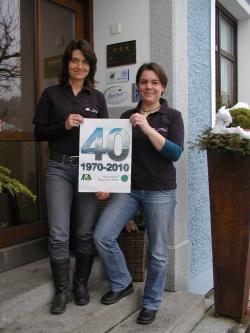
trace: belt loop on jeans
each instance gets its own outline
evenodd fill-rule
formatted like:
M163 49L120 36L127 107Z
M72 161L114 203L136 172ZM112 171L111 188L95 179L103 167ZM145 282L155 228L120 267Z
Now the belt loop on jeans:
M68 165L74 166L78 166L79 164L79 156L74 156L66 155L58 153L51 151L50 150L49 157L50 159L55 161L59 163L70 164Z

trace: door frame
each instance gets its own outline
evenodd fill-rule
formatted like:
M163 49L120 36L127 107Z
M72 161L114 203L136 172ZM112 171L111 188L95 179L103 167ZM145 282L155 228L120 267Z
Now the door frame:
M41 143L37 141L36 156L38 187L37 192L38 196L39 214L39 221L32 223L26 223L0 230L0 251L1 251L10 246L17 245L15 246L21 245L25 242L41 238L42 237L46 237L48 231L45 219L43 198L45 197L43 187L44 179L45 175L43 173L45 162L45 154ZM68 8L76 13L76 29L75 33L77 39L83 38L87 39L93 46L93 0L86 0L82 1L74 0L48 0L62 6ZM35 0L34 27L35 45L36 49L35 54L35 94L34 98L36 106L41 93L41 41L41 4L42 0ZM7 131L0 131L0 141L9 141L13 142L28 141L36 142L33 132Z

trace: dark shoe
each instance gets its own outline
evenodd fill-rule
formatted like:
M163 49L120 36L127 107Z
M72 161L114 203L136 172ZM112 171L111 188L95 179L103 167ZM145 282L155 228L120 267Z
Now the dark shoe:
M134 292L133 285L131 282L126 288L120 291L115 292L111 291L108 292L102 297L101 302L104 304L108 305L113 304L117 302L122 299L122 298L127 296L133 293Z
M76 255L75 273L74 276L74 287L73 292L75 297L75 301L77 305L84 305L88 304L90 299L87 287L88 280L90 275L92 266L93 266L94 256L85 255L78 252Z
M157 310L153 310L145 308L142 308L139 315L137 319L137 323L142 324L149 324L153 322L155 318Z
M55 289L55 296L52 302L51 306L51 310L50 310L52 314L60 314L64 312L66 308L66 304L67 304L70 292L69 268L69 259L63 259L61 260L50 260L51 267L53 278Z

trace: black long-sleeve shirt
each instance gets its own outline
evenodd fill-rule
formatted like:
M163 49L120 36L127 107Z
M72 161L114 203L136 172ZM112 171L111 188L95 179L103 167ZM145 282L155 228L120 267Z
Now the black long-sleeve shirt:
M79 155L79 127L74 127L70 130L65 130L65 121L71 113L78 114L86 118L108 118L108 113L105 99L102 93L95 89L91 90L86 87L81 90L76 97L73 93L71 86L56 85L45 89L40 99L33 121L35 125L34 132L36 138L41 141L48 141L49 147L50 150L61 154L70 155Z

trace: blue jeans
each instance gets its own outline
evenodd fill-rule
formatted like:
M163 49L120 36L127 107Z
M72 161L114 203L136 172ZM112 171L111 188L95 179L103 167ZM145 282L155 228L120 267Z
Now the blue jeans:
M49 253L51 259L64 259L69 257L70 222L72 205L74 200L73 212L74 222L76 226L76 250L86 255L95 255L96 251L93 239L93 236L95 224L95 218L97 203L97 199L94 193L82 193L78 192L78 167L69 164L59 163L50 159L48 163L46 181L46 194L48 214L49 238Z
M132 192L127 194L114 194L108 205L104 210L97 224L94 235L95 245L104 264L110 286L112 291L119 291L127 287L132 280L131 276L127 268L124 256L118 245L117 240L120 233L129 220L133 218L139 209L143 208L144 213L145 225L149 240L148 269L143 298L143 306L149 309L157 310L162 300L164 291L168 257L168 250L169 228L173 222L176 203L175 190L161 191L132 190Z

